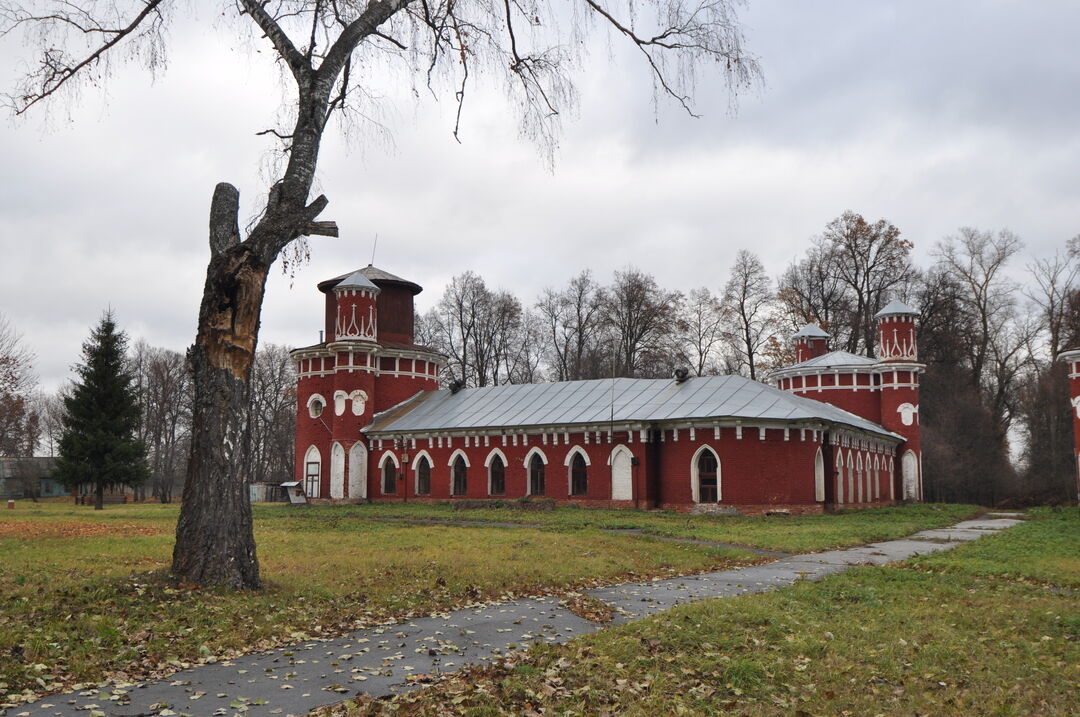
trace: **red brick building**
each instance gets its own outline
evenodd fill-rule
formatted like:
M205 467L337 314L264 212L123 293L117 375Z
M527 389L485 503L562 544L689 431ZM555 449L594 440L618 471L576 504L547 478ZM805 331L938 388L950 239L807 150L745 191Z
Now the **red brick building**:
M445 358L413 342L413 300L420 286L370 266L318 284L326 296L325 341L293 352L298 374L296 473L310 499L339 502L518 498L529 495L582 506L651 507L754 513L769 510L819 512L826 508L877 505L921 497L918 409L918 375L913 310L893 301L879 315L879 359L827 351L828 334L809 324L793 337L800 362L773 373L774 387L738 376L677 377L672 379L615 379L438 390L438 375Z
M1073 410L1074 458L1077 467L1076 488L1077 501L1080 501L1080 348L1063 352L1057 357L1068 365L1068 377L1070 389L1070 399Z

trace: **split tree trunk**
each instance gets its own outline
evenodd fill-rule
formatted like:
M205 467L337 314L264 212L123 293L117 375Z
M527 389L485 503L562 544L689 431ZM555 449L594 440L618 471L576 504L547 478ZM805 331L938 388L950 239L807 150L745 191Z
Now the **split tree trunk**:
M322 195L309 205L288 199L281 182L271 190L266 213L246 241L240 242L238 223L239 193L233 186L222 182L215 190L209 215L211 258L207 270L195 344L189 350L188 359L193 375L193 400L191 449L173 555L172 572L179 580L199 585L221 585L239 589L261 588L247 481L252 449L248 418L251 372L254 361L265 283L269 267L287 244L299 236L314 233L336 235L336 225L311 226L328 201ZM306 196L308 185L303 185L297 196Z
M248 424L249 378L256 348L258 327L268 267L244 243L215 244L212 237L213 256L208 267L195 345L189 350L188 360L193 371L194 393L191 454L174 549L172 571L179 579L201 585L223 585L239 589L261 588L246 473L251 449Z

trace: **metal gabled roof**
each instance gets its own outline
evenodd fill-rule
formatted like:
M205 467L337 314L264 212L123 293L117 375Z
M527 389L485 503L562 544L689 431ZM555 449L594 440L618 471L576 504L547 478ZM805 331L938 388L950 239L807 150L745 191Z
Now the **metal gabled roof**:
M833 351L778 370L777 373L786 373L792 369L815 368L823 369L832 368L858 367L878 364L878 359L842 351Z
M367 278L361 270L359 270L349 275L334 286L334 290L341 289L363 289L372 290L376 292L381 290Z
M830 334L825 331L816 323L806 323L800 330L793 334L792 338L804 337L811 338L830 338Z
M879 318L892 315L918 315L917 311L905 303L898 300L891 300L888 304L875 314L875 318Z
M682 383L667 379L634 379L626 378L532 384L519 384L463 389L455 394L447 390L423 392L394 408L377 414L365 431L371 433L445 431L616 423L645 423L716 418L744 419L750 421L798 421L817 420L846 426L890 437L898 437L879 425L826 403L802 397L738 375L692 377Z

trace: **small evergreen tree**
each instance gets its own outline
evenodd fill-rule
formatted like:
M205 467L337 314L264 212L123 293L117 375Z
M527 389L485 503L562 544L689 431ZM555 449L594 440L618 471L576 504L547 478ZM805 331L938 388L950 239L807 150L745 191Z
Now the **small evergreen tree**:
M69 395L64 398L65 412L57 466L57 477L74 491L81 485L90 484L94 486L96 511L102 509L105 486L138 485L149 477L144 443L136 437L140 419L139 405L132 384L133 378L125 365L127 336L117 328L112 312L108 310L83 346L83 362L75 367L79 377Z

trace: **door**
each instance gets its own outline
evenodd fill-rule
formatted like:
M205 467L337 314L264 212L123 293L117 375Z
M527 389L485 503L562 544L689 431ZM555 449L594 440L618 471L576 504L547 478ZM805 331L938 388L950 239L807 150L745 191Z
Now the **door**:
M622 445L614 449L611 456L612 500L633 500L632 475L632 456L629 450Z

